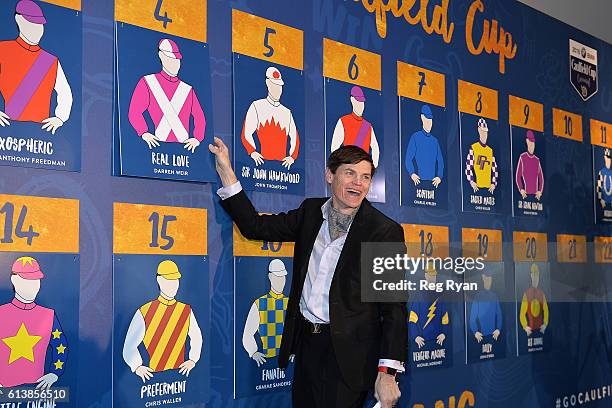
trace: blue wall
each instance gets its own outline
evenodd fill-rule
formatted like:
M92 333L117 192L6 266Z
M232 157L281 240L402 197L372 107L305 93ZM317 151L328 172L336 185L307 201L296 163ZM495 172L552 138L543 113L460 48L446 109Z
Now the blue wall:
M324 196L324 123L322 64L322 37L326 37L383 54L383 88L386 148L387 204L376 206L401 223L450 225L450 241L460 241L461 226L501 228L507 241L513 230L549 232L549 238L558 233L608 235L610 227L594 225L592 163L586 118L592 117L612 123L612 47L512 0L486 1L487 15L498 19L520 48L515 59L507 62L507 73L499 74L497 57L487 55L471 56L464 43L464 20L470 1L450 0L449 18L455 22L455 33L451 44L389 15L387 39L378 36L373 15L366 13L359 2L334 0L291 1L240 1L208 0L208 27L215 134L231 144L232 134L231 7L302 29L305 33L306 120L303 143L306 160L306 196ZM113 1L84 1L83 150L81 173L2 167L0 190L4 193L74 198L81 200L81 277L78 407L111 407L112 271L112 202L117 201L208 208L211 315L211 337L205 340L211 357L211 407L251 407L290 406L288 393L234 401L232 397L233 270L231 221L218 204L216 185L111 177L112 117ZM486 217L461 213L460 164L457 114L448 114L447 130L449 137L448 161L449 203L447 210L424 210L399 207L398 99L396 95L396 59L445 73L447 81L447 110L456 112L457 78L500 90L500 132L508 132L507 93L545 103L547 186L551 195L548 218ZM403 406L419 402L430 408L436 402L470 389L475 395L477 407L552 407L557 397L587 388L609 384L612 380L612 308L609 303L560 303L551 305L551 329L556 340L551 352L517 358L511 351L503 360L466 366L464 362L463 321L454 320L454 368L428 371L402 377ZM599 92L584 104L568 82L568 37L598 49L600 76ZM551 137L553 105L585 116L585 141L580 144ZM256 193L251 196L260 211L280 211L298 206L303 197ZM612 279L595 267L590 278L592 286L611 288ZM510 261L505 269L511 286L513 269ZM610 398L590 406L611 406Z

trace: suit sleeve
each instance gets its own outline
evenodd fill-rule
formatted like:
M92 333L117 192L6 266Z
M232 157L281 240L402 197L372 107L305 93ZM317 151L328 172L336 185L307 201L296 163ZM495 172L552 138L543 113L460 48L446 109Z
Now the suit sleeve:
M407 310L405 302L379 303L379 312L382 323L382 334L380 355L380 359L395 360L402 362L406 362L407 356L407 340L408 336L407 329ZM398 253L405 253L406 250L403 230L398 224L394 224L385 235L381 241L396 243L399 245L388 245L390 253L385 255L393 257Z
M244 238L256 240L263 240L275 242L292 242L296 240L303 216L304 210L304 201L298 209L292 210L286 213L281 213L273 215L260 215L255 209L244 191L240 192L226 199L221 201L221 205L226 211L237 225Z

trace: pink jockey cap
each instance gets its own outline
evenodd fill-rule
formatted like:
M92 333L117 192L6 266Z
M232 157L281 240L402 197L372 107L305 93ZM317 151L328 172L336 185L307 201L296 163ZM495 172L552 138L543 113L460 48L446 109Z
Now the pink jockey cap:
M31 0L21 0L17 3L15 13L24 17L28 21L32 23L39 24L46 24L47 21L42 10L39 5L35 2Z
M351 88L351 92L350 95L358 101L361 102L365 102L366 98L364 92L362 88L356 85Z
M182 59L182 55L177 44L172 40L167 38L160 40L158 47L159 50L169 57L177 59Z
M44 278L44 274L41 270L39 263L32 257L25 256L17 259L13 264L12 269L12 273L19 276L24 279L29 280L36 280Z

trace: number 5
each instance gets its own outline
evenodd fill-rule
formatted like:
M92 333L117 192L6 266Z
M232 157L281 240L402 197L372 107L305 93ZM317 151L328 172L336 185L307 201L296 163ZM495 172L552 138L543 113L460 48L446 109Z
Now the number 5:
M274 53L274 49L269 43L269 38L270 34L276 34L276 30L272 28L266 27L266 29L264 37L264 47L268 50L262 54L266 57L271 57Z

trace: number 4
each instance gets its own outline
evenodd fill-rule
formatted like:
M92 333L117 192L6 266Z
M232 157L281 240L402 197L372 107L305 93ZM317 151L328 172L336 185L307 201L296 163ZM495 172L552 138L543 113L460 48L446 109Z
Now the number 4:
M167 24L172 22L173 21L170 17L169 19L168 16L167 12L164 12L163 17L160 13L163 0L157 0L157 2L154 14L154 18L159 21L163 22L163 26L165 30L167 28Z

